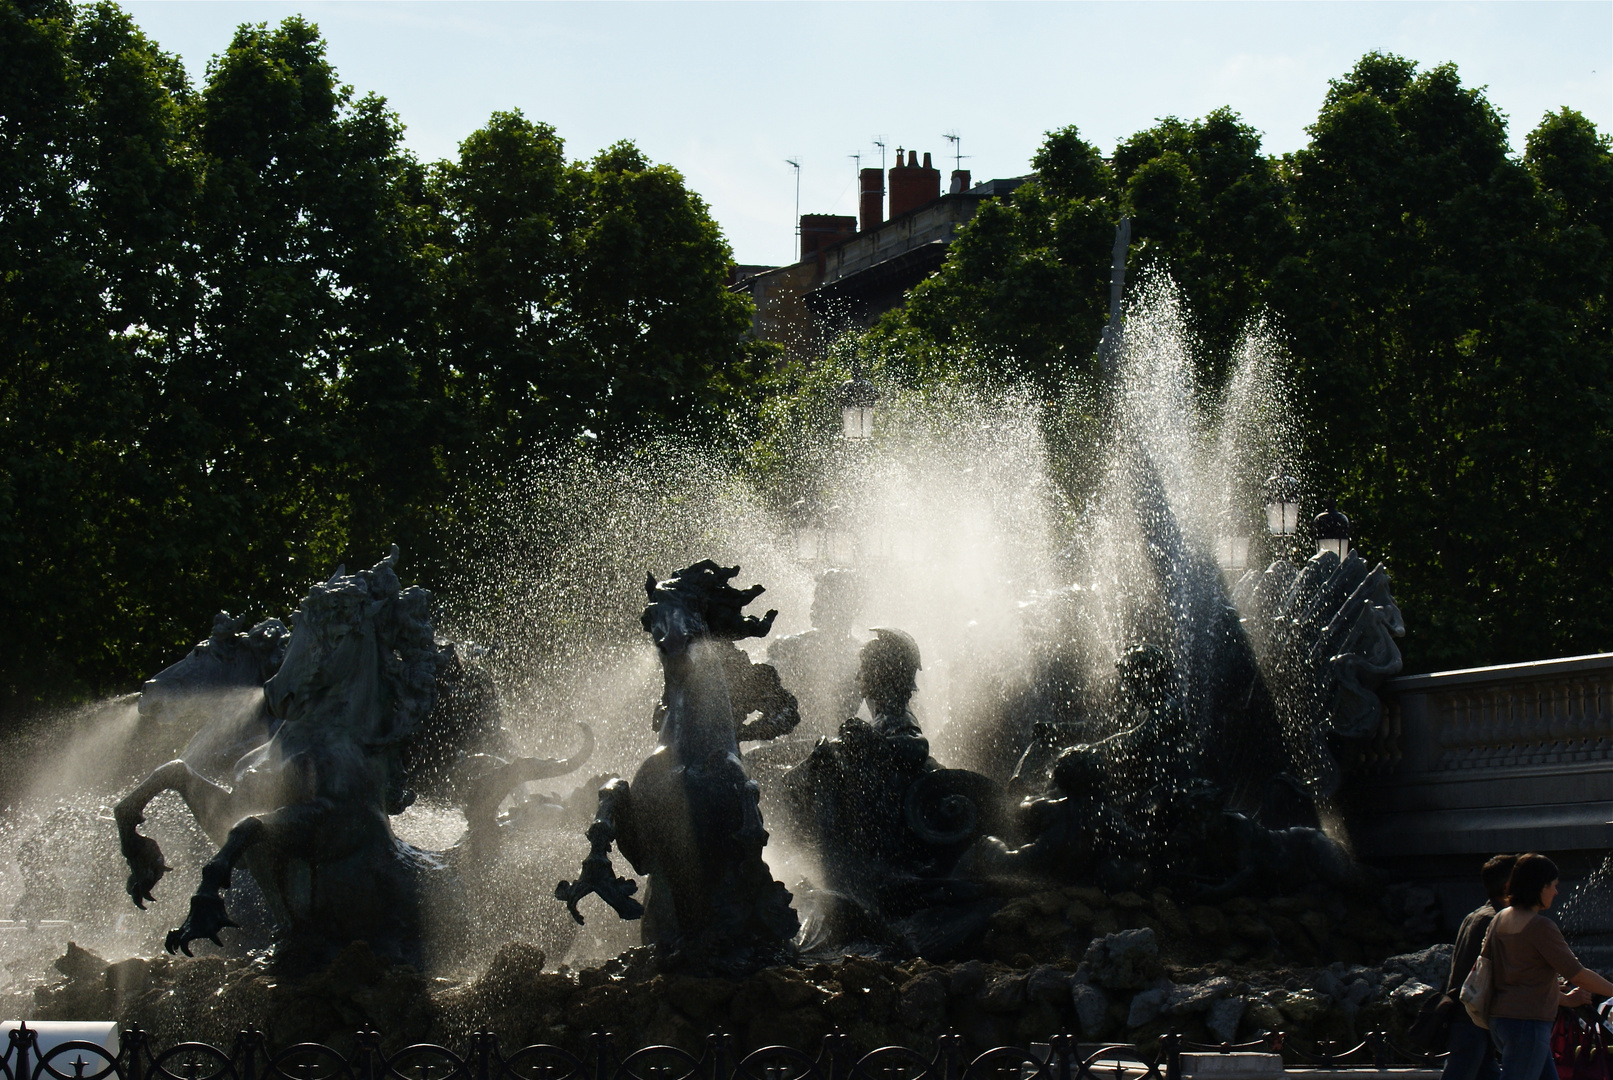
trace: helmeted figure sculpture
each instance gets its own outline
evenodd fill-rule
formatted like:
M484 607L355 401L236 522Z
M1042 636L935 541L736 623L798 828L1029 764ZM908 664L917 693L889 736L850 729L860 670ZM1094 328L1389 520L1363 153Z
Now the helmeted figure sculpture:
M813 897L818 926L810 944L837 945L859 940L902 951L919 951L919 937L932 939L925 955L935 955L950 936L944 915L919 928L903 922L920 912L977 900L984 890L951 876L955 863L972 842L996 825L1002 792L995 783L978 773L942 768L929 754L929 745L909 707L921 661L917 644L909 634L892 628L878 628L862 650L857 682L873 719L844 720L836 739L821 739L810 756L783 776L779 801L786 809L792 834L818 852L824 881Z
M729 584L739 571L705 559L658 583L652 574L646 581L648 604L640 620L657 647L666 680L656 749L639 767L630 783L617 778L600 789L597 816L587 831L591 847L576 881L561 881L554 892L580 924L579 900L595 892L624 919L642 919L642 941L655 947L662 967L733 973L784 960L799 924L786 887L774 879L761 854L766 840L756 783L748 778L738 753L739 725L723 660L737 639L765 636L777 612L758 619L741 610L765 590L759 585L738 591ZM633 897L638 883L616 876L610 858L611 843L648 882L643 904Z

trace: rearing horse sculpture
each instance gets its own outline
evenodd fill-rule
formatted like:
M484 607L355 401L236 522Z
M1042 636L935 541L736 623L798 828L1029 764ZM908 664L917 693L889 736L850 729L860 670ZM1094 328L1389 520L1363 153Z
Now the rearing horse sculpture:
M220 851L205 865L185 923L167 935L166 948L190 953L189 943L234 926L221 895L244 860L277 921L275 964L292 970L321 964L352 941L364 939L380 957L418 963L421 949L420 893L428 875L454 871L455 860L415 849L394 836L388 819L410 801L406 754L437 702L442 664L454 654L435 643L429 613L430 594L418 587L402 589L395 572L397 547L372 570L349 575L342 569L310 589L297 614L283 662L262 687L274 734L238 760L230 789L214 783L182 760L166 763L115 806L122 852L131 869L126 889L140 908L169 868L156 841L138 832L147 803L161 791L177 791ZM465 760L476 774L468 802L470 856L478 857L477 819L496 830L497 800L522 781L569 772L580 760L521 759L509 763L475 754Z
M291 644L279 670L264 685L268 708L281 721L272 738L239 760L232 790L212 783L180 760L163 766L115 807L122 851L131 868L127 890L139 905L168 869L156 841L137 832L146 803L159 791L176 790L220 850L204 867L187 920L166 939L166 948L190 953L189 943L233 926L221 895L243 857L284 931L277 947L277 962L315 963L353 939L364 938L380 954L412 959L419 940L419 879L436 861L395 838L387 812L402 788L396 750L433 706L436 649L428 616L429 593L417 587L401 590L394 568L394 553L371 570L348 576L340 570L308 593L295 617Z
M767 635L777 612L759 618L743 615L741 609L765 590L759 584L741 592L729 584L739 571L704 560L658 583L652 574L645 582L649 603L640 620L658 649L664 670L665 688L656 750L642 763L631 782L615 779L600 790L598 812L587 833L591 848L576 882L560 881L555 891L579 924L578 900L595 892L625 919L643 918L642 941L655 946L662 966L734 971L783 960L799 925L789 893L761 859L766 840L756 783L746 775L739 754L736 717L724 661L737 639ZM609 857L613 840L637 873L648 877L644 904L633 898L638 883L616 876ZM747 730L750 739L780 734Z

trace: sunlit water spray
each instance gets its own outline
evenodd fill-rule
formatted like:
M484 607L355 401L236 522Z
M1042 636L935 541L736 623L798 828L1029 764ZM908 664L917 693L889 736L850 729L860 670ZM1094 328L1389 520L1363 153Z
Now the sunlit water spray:
M1216 653L1204 640L1226 604L1214 549L1232 514L1258 513L1263 479L1278 462L1294 463L1297 440L1270 335L1257 325L1239 348L1225 392L1205 395L1195 384L1195 348L1179 298L1164 279L1153 280L1130 306L1118 380L1079 441L1064 441L1046 406L1028 391L951 389L920 394L887 393L872 445L847 445L834 433L803 435L796 477L856 535L849 555L866 587L856 627L898 626L917 638L925 660L914 708L940 762L1006 778L1037 720L1087 724L1094 738L1113 729L1114 662L1129 646L1148 640L1168 650L1176 666L1177 692L1194 723L1210 724ZM600 959L636 941L636 930L590 897L580 932L551 894L556 880L575 876L598 777L630 774L655 745L649 717L661 692L660 664L639 625L646 572L661 577L705 557L744 567L738 581L768 586L754 608L780 610L770 639L742 643L759 660L772 639L807 629L815 577L830 561L801 562L788 497L749 470L702 447L666 441L609 464L579 453L531 463L463 526L461 571L436 589L438 636L498 647L488 662L501 688L505 723L522 753L560 757L576 747L578 720L593 726L596 754L578 773L528 785L536 808L513 822L497 864L449 902L475 905L471 944L444 963L472 971L507 940L528 940L575 966ZM62 917L79 943L112 956L156 953L165 930L180 923L210 845L172 794L151 803L149 824L176 869L159 885L157 905L140 913L126 899L110 805L145 770L182 746L191 733L165 728L165 747L134 750L135 706L127 700L93 709L18 792L0 826L0 852L13 859L30 838L68 899ZM399 837L438 850L460 838L464 817L450 807L421 802L395 820ZM810 854L771 846L766 857L786 884L815 872ZM0 916L24 895L17 865L0 877ZM1096 478L1075 497L1058 477ZM0 933L0 965L20 955Z

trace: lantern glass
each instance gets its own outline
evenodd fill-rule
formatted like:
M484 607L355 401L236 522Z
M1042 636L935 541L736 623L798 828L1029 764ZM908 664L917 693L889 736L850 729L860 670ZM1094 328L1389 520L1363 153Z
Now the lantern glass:
M1274 536L1292 536L1297 532L1299 513L1299 502L1280 499L1275 499L1266 505L1266 511L1268 532Z
M1347 557L1350 551L1350 541L1346 538L1320 538L1318 542L1318 554L1331 552L1337 555L1341 561Z
M796 555L798 562L810 564L816 562L823 556L823 529L813 525L801 525L795 531Z
M844 438L857 441L870 440L873 435L874 406L870 405L847 404L843 406L842 414Z
M1246 536L1221 536L1217 542L1217 554L1219 563L1225 571L1242 571L1247 567L1250 538Z

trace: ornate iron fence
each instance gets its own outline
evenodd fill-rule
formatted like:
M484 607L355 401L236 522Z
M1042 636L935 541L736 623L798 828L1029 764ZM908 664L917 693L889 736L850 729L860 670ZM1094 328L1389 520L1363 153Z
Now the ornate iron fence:
M38 1033L23 1024L11 1032L9 1045L0 1061L0 1080L743 1080L1182 1080L1183 1053L1277 1052L1292 1063L1327 1070L1388 1068L1394 1066L1439 1067L1444 1056L1403 1051L1384 1033L1372 1033L1353 1048L1323 1040L1307 1051L1278 1031L1244 1044L1198 1044L1172 1033L1161 1036L1156 1046L1081 1043L1067 1034L1025 1047L999 1046L968 1058L961 1035L940 1035L934 1057L897 1045L859 1054L846 1034L830 1034L817 1054L786 1046L769 1046L739 1055L732 1035L712 1034L699 1056L673 1046L649 1046L621 1054L610 1034L594 1034L583 1056L554 1045L530 1045L506 1055L493 1033L472 1034L464 1054L437 1044L412 1044L387 1055L378 1031L358 1031L349 1055L320 1043L297 1043L274 1052L261 1032L242 1032L230 1051L202 1042L183 1042L157 1052L138 1027L123 1032L116 1055L94 1042L72 1041L38 1052Z

